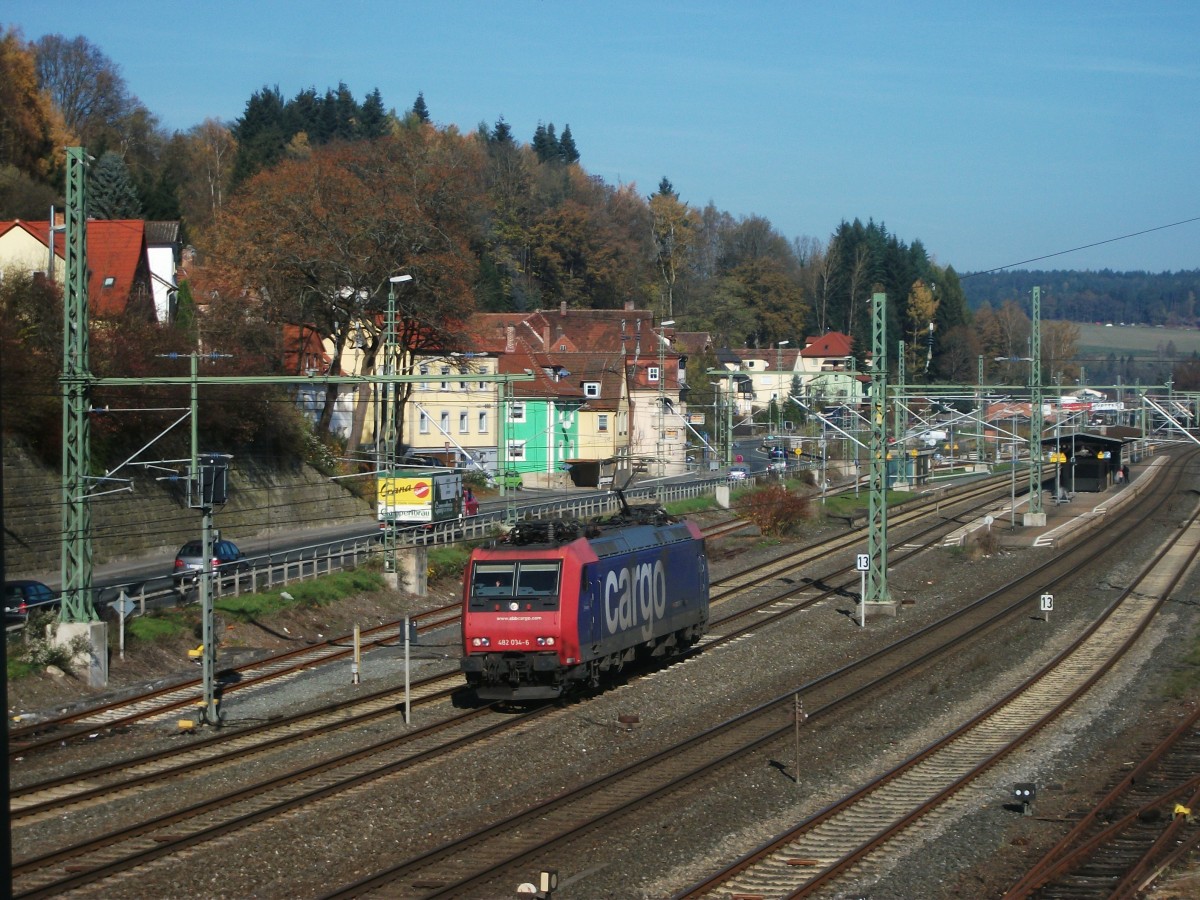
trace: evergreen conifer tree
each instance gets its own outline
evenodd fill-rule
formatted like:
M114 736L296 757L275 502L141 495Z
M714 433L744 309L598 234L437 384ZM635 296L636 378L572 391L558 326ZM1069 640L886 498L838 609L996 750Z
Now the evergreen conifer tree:
M388 132L387 114L385 110L379 89L377 87L364 99L360 114L362 136L369 139L381 137Z
M564 129L559 142L561 158L567 163L574 163L579 161L580 155L572 136L569 124L567 124Z
M514 144L511 126L506 122L503 116L500 116L495 125L490 137L490 141L494 144Z
M561 159L562 154L560 144L555 132L555 127L552 122L545 126L539 122L532 141L531 146L540 162L546 162Z
M89 174L88 215L98 219L132 219L142 217L142 207L128 169L119 155L111 150L102 155Z
M255 92L248 101L245 113L233 124L232 133L237 142L237 155L234 163L232 180L235 187L260 170L272 166L282 158L293 133L288 129L286 109L278 87L273 88L265 87L261 91Z
M413 113L423 124L427 124L432 120L422 92L419 92L412 108Z

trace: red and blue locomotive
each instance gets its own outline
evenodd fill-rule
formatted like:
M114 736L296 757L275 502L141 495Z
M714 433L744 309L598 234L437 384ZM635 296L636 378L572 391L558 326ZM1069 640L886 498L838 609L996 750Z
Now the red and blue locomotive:
M527 700L557 697L576 688L598 686L606 674L614 673L636 658L677 654L696 643L706 631L709 614L709 576L703 536L696 524L673 518L658 506L624 507L620 514L586 523L570 520L527 521L516 524L502 540L472 552L464 577L462 671L480 699Z

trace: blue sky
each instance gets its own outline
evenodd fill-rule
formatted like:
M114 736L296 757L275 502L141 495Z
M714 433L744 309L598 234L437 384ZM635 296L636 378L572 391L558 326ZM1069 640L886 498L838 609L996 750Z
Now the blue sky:
M1200 268L1200 4L1186 0L970 3L845 0L838 3L608 0L602 4L544 0L401 2L211 2L184 4L120 0L98 3L7 0L0 21L32 40L46 33L83 34L118 64L133 93L170 128L185 130L209 117L233 121L255 89L277 84L286 98L309 86L322 90L344 80L358 99L377 86L387 106L404 111L422 91L435 122L468 130L503 115L519 139L529 141L539 121L570 126L586 170L613 184L634 184L647 195L666 174L685 201L700 208L709 202L736 216L763 215L785 236L827 238L842 220L874 218L907 243L919 239L936 260L964 272L1008 265L1150 229L1160 230L1022 266L1032 268L1177 270Z

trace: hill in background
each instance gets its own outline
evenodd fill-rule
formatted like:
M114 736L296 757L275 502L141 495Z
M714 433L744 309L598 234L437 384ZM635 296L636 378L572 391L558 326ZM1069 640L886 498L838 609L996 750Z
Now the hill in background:
M1013 270L1001 272L964 275L960 281L969 306L974 311L985 303L997 309L1007 301L1016 301L1028 315L1031 310L1032 287L1041 286L1041 313L1044 320L1060 319L1083 323L1142 325L1193 328L1200 324L1197 296L1200 292L1200 270L1158 273L1138 272L1047 270Z

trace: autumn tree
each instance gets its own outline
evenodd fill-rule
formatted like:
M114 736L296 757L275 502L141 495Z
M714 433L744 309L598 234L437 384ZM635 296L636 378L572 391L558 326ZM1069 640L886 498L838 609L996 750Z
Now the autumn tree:
M398 342L403 351L459 349L460 325L471 309L474 266L470 251L472 210L478 203L480 161L474 143L454 134L430 129L372 141L315 148L309 160L287 160L253 178L228 204L215 229L214 254L221 268L228 302L244 306L246 291L259 298L259 316L278 325L311 323L333 342L332 368L339 371L349 335L363 329L369 367L379 351L389 276L403 271L415 280L397 291ZM339 388L330 385L317 431L328 431ZM398 412L408 392L400 386Z
M130 93L117 65L101 50L81 35L69 39L60 34L42 36L35 44L37 73L40 86L47 91L69 130L86 146L92 147L121 131L122 123L140 104Z
M909 325L910 341L908 355L909 372L923 371L927 376L932 362L935 319L939 304L930 286L923 281L919 280L914 282L908 294L906 312ZM919 345L923 341L927 341L923 365L919 364L921 355Z
M1078 324L1064 320L1051 320L1041 322L1041 353L1045 383L1050 383L1056 376L1069 381L1078 377L1079 373L1077 360L1080 330Z
M62 166L63 147L68 139L64 122L57 114L48 96L39 86L34 51L21 38L17 30L6 30L0 38L0 165L10 165L26 175L38 180L46 180Z
M651 234L658 277L654 294L660 317L672 320L675 316L675 288L680 276L689 263L697 227L697 215L681 202L669 180L664 176L656 193L651 195L648 202L651 222Z

